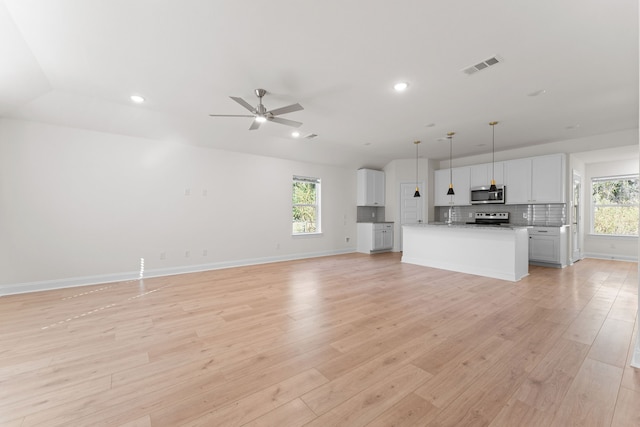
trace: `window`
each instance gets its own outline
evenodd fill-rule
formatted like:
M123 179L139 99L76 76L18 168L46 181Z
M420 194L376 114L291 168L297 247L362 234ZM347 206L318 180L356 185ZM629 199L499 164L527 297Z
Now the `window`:
M293 176L292 207L292 233L295 235L321 233L320 212L320 179L296 176Z
M592 178L592 219L591 232L594 234L627 236L631 235L638 236L639 206L638 183L638 174L625 176Z

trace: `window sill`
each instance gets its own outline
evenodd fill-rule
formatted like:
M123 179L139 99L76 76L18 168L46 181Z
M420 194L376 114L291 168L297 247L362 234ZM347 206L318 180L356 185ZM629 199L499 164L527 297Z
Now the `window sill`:
M315 238L320 237L324 234L321 232L318 232L314 233L306 233L292 234L292 238Z
M597 239L601 239L605 238L610 239L614 239L627 240L636 239L639 237L636 235L618 235L598 234L588 233L587 235L588 237L592 237Z

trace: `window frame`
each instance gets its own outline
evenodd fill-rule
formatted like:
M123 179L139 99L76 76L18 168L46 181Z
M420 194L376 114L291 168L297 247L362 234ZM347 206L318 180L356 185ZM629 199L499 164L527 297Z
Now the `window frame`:
M599 182L614 181L630 180L634 179L639 181L640 185L640 174L624 174L626 175L603 176L591 177L590 196L590 235L601 237L637 238L639 234L617 234L601 233L595 231L596 213L597 208L620 207L634 208L638 210L640 215L640 199L638 203L601 204L596 204L593 193L594 189L594 184Z
M322 186L320 178L297 175L293 175L292 181L291 208L291 232L293 237L308 236L322 235L321 206L321 192ZM316 230L308 232L295 232L293 227L296 221L293 216L293 212L296 207L312 207L315 211L315 220ZM293 189L296 182L310 183L315 185L315 203L294 203L293 196Z

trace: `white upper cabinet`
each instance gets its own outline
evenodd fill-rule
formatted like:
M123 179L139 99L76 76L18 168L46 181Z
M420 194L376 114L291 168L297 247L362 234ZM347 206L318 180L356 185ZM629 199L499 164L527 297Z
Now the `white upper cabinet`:
M507 188L505 204L529 204L531 201L531 158L506 161L505 164L505 180Z
M451 206L470 205L470 167L458 167L451 170L455 196L449 196L446 194L448 190L450 181L450 173L449 169L444 169L436 170L434 174L434 206Z
M566 203L565 188L565 154L559 154L553 155L536 157L532 159L532 203Z
M505 161L505 183L507 187L506 204L532 204L565 203L565 155L560 154Z
M492 178L496 180L496 185L500 186L504 184L504 162L496 162L495 165L492 163L488 163L470 166L470 188L485 186L490 186Z
M357 206L384 206L385 202L385 176L383 171L367 169L359 169L357 172Z

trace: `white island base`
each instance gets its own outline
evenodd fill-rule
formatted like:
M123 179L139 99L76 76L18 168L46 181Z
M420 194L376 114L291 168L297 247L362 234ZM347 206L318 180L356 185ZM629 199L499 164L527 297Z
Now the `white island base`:
M430 267L512 281L517 281L528 275L528 231L526 227L481 227L472 225L420 224L403 226L403 251L402 262Z

